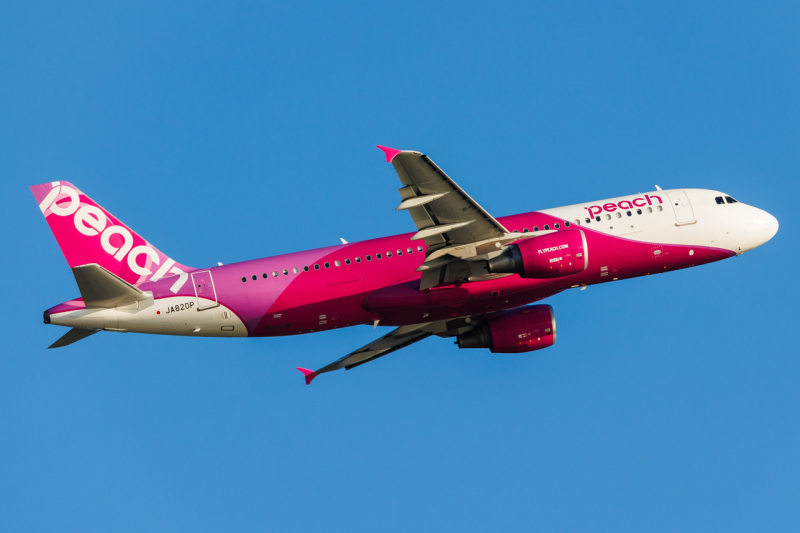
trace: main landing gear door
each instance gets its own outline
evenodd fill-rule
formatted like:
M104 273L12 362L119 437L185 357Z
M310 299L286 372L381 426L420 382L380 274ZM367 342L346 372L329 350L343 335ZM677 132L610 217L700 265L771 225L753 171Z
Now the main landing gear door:
M667 194L673 209L676 219L676 226L684 225L696 222L692 207L687 194L682 190L668 192Z
M219 306L211 272L207 270L191 273L193 284L197 299L198 310L208 309Z

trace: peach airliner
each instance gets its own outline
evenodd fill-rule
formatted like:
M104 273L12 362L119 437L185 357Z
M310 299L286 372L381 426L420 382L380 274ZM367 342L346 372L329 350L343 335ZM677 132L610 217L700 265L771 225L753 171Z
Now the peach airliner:
M725 192L699 189L661 190L496 218L479 205L426 155L379 146L400 179L398 211L407 211L417 230L412 232L305 251L204 268L186 267L162 252L68 182L58 181L30 187L75 277L80 296L44 311L44 323L72 328L49 347L63 347L102 331L209 337L265 337L304 334L357 325L390 326L392 331L316 371L299 368L308 384L321 373L357 367L431 336L454 339L460 349L487 349L494 353L524 353L548 347L556 342L556 322L552 306L536 303L563 291L696 266L732 257L763 245L777 233L779 223L771 214L740 202Z

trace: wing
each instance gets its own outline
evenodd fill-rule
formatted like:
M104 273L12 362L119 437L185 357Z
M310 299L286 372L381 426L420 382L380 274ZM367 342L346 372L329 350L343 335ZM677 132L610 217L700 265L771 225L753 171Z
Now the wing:
M463 318L402 326L397 328L386 335L351 353L315 371L297 367L305 376L306 384L310 384L313 379L320 374L344 368L348 370L403 348L433 335L445 338L452 337L470 330L474 328L476 323L473 318Z
M465 192L426 155L413 151L400 151L378 146L387 154L387 161L392 163L403 185L399 191L403 201L396 210L408 210L419 231L411 240L423 239L428 247L446 244L456 245L472 243L505 235L509 232Z
M321 374L343 368L347 370L368 362L388 354L424 339L433 333L422 330L427 324L409 326L402 326L361 348L315 371L299 368L305 375L306 384L310 384L315 377Z
M496 277L488 274L482 263L476 263L500 254L502 245L528 236L511 233L465 192L426 155L413 151L403 151L377 146L386 154L386 158L394 167L403 185L399 190L403 202L395 209L408 211L418 230L411 240L423 240L427 246L426 259L418 270L423 272L420 290L456 281L474 281Z

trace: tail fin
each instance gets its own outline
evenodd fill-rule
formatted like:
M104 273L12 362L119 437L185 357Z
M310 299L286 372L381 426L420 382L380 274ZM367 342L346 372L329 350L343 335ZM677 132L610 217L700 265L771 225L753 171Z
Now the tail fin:
M94 262L134 286L147 281L155 281L163 277L183 273L194 269L179 264L161 252L93 201L69 182L59 181L30 187L71 269Z

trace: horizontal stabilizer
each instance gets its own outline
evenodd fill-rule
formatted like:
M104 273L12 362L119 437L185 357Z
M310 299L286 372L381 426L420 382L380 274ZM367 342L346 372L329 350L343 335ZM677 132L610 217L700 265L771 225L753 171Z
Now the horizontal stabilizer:
M73 328L51 345L48 349L61 347L69 345L88 337L96 333L101 330L77 328Z
M98 308L109 308L122 307L146 300L152 295L142 291L97 264L88 264L74 267L72 270L87 309Z

